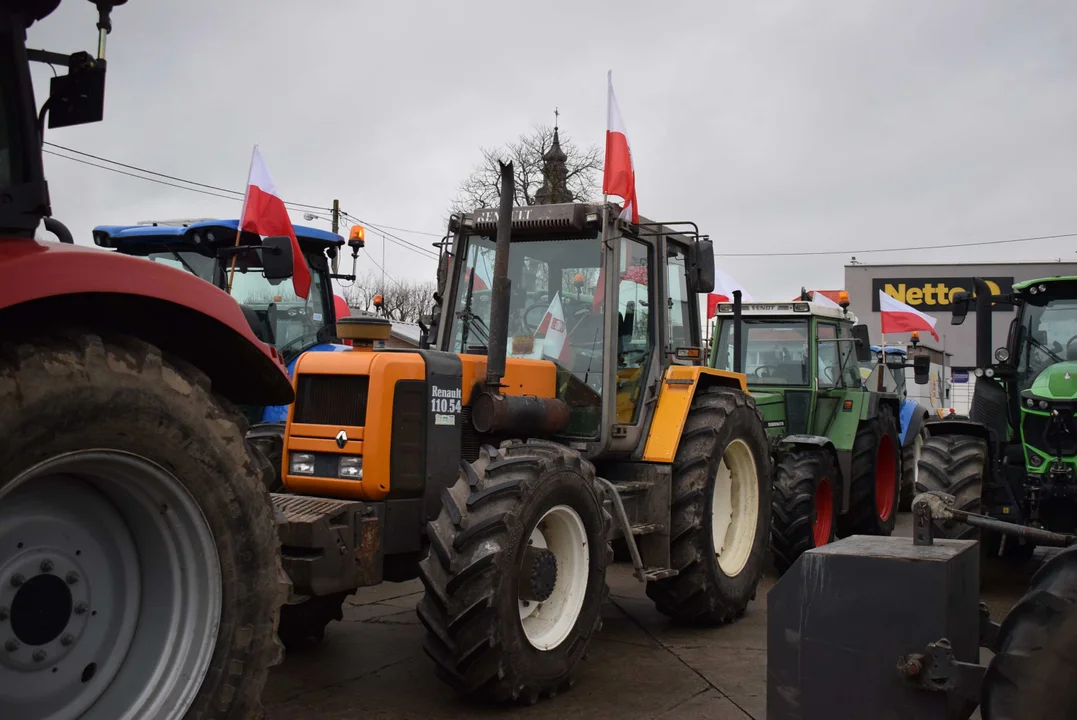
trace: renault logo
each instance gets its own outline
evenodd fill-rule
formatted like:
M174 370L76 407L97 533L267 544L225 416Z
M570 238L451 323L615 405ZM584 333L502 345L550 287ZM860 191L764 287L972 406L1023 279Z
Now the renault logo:
M345 431L341 430L335 437L335 441L339 449L343 449L346 445L348 441L348 437Z

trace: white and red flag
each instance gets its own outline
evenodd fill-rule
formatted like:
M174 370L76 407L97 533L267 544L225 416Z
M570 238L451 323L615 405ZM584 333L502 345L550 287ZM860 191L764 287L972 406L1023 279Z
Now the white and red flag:
M879 294L879 302L882 334L911 332L925 330L929 331L936 341L940 340L939 336L935 330L936 319L911 307L890 296L880 289Z
M714 292L708 294L707 301L707 318L709 319L715 316L718 303L728 303L733 301L733 294L734 290L740 290L742 295L742 302L754 302L751 294L735 278L715 267L715 285Z
M620 196L623 200L623 207L619 218L629 220L634 224L639 224L639 217L636 194L634 170L626 128L617 103L612 85L612 71L608 71L608 82L607 130L603 182L603 194Z
M484 254L476 256L475 267L467 269L464 276L465 288L471 281L471 277L474 276L474 281L471 288L475 291L492 289L492 282L491 271L489 267Z
M571 347L567 335L567 328L559 292L553 299L535 334L545 334L542 346L542 356L555 358L562 367L571 369Z
M311 274L298 243L287 209L265 164L256 144L253 151L240 225L241 230L255 233L263 237L278 236L287 236L291 239L293 258L293 273L292 280L295 293L301 298L307 298L311 283Z
M811 292L812 303L813 302L821 306L840 310L841 306L821 291L815 290Z

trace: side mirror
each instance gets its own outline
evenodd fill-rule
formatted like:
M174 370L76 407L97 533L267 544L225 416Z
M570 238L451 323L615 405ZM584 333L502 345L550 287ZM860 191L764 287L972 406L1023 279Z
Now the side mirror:
M706 238L697 239L690 247L688 259L689 263L688 274L692 289L697 293L709 293L714 290L715 282L715 266L712 240Z
M969 311L971 300L971 295L967 292L961 292L955 294L952 304L952 314L951 325L962 325Z
M268 281L279 281L289 278L293 275L293 257L292 242L290 238L285 236L276 236L263 239L262 243L263 249L261 255L264 275Z
M864 363L871 362L873 359L870 343L870 338L867 326L864 324L858 324L853 326L851 330L854 341L857 359L858 363Z
M918 355L913 358L914 378L916 384L921 385L929 384L930 379L930 358L926 355Z

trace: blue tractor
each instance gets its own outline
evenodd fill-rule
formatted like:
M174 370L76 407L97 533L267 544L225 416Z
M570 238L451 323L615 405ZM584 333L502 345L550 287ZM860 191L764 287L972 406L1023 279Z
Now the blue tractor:
M347 242L352 251L353 275L341 275L334 272L346 241L340 235L312 227L294 226L298 242L312 276L311 290L305 300L295 295L291 281L269 281L262 270L262 253L272 251L255 233L242 232L237 243L238 219L166 224L162 223L127 226L103 225L93 229L93 239L98 246L181 269L226 291L234 259L235 268L231 291L255 335L273 347L282 358L291 377L298 357L305 352L334 352L351 349L336 337L336 308L331 279L354 280L354 262L364 244L360 227ZM249 425L246 437L266 455L277 471L271 490L279 490L282 443L288 405L274 406L246 406L241 409ZM212 350L213 338L206 338L207 351Z
M886 347L884 352L882 346L872 345L871 350L877 359L861 364L862 381L869 388L897 394L901 400L899 412L899 437L902 448L902 475L900 499L900 510L909 510L914 496L917 468L924 442L928 435L928 409L907 396L906 369L912 365L907 362L908 354L904 347Z

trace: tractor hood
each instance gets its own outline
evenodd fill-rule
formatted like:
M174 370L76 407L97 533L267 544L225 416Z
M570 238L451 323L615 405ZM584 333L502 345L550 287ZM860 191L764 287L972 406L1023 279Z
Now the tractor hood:
M1035 379L1027 392L1035 397L1051 400L1071 400L1077 398L1077 362L1062 362L1050 366L1042 371Z
M768 435L778 437L785 434L785 417L786 413L783 394L774 392L752 392L752 396L756 403L757 407L762 414Z
M770 392L765 392L753 391L751 394L760 410L763 410L764 406L777 404L781 405L784 401L782 393Z

